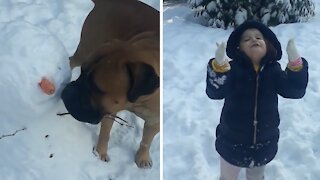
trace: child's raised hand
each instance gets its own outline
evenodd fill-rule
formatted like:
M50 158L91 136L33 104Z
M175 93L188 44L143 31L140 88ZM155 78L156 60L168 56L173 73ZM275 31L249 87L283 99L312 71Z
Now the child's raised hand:
M222 44L216 43L217 47L217 49L215 53L215 59L217 63L219 66L223 66L227 61L225 57L226 44L224 42L220 43Z
M289 62L287 67L292 71L296 71L296 72L301 70L303 66L303 62L300 55L298 53L295 45L294 40L292 37L291 39L289 39L286 50L288 55Z
M292 37L291 39L289 39L286 50L288 55L289 62L293 62L299 59L300 57L300 56L297 51L294 40Z
M223 73L230 70L230 68L231 68L229 63L225 56L226 45L223 41L221 44L217 43L216 42L217 48L215 54L215 59L216 60L212 61L212 67L215 72L218 72Z

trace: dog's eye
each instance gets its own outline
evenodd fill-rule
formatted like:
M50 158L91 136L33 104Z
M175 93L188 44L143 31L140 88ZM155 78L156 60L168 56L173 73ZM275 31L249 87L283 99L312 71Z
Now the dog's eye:
M90 89L94 92L98 93L99 94L105 94L105 92L98 87L93 80L92 74L90 74L87 80L88 82L89 89Z
M106 93L93 83L91 84L93 84L92 87L93 91L94 91L100 94L106 94Z

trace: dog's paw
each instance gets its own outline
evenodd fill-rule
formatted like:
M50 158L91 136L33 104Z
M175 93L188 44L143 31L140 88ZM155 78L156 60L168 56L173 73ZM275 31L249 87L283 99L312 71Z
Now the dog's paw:
M105 152L107 151L104 151L98 148L93 147L93 154L97 157L99 157L102 161L109 162L110 160L110 159L107 153Z
M104 154L100 154L100 159L105 162L109 162L110 160L110 159L107 153L102 153Z
M144 148L142 148L140 147L135 156L135 162L139 168L148 169L152 168L153 163L151 159L149 154L149 150Z

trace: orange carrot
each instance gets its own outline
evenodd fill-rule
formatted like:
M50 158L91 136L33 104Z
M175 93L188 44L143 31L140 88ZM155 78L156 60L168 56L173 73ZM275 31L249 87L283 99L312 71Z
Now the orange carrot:
M53 83L49 80L44 77L41 80L41 82L39 82L39 85L41 89L44 93L48 95L52 95L55 91L55 87Z

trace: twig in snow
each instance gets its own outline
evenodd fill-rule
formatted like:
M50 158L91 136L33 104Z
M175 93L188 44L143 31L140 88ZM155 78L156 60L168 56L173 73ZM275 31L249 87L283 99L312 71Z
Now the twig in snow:
M59 116L69 115L71 113L57 113L58 117Z
M109 114L107 114L103 117L109 119L110 119L119 124L122 126L126 126L131 128L135 128L133 126L128 123L129 122L120 117L115 115ZM119 122L117 119L121 120ZM122 122L124 123L120 122L121 121L124 121Z
M133 126L128 123L129 122L120 117L115 115L110 114L106 114L103 118L105 118L110 119L119 124L122 126L126 126L131 128L135 128ZM68 113L58 113L55 115L61 116L70 115L70 113L66 112ZM116 120L119 119L120 121ZM121 120L123 122L120 122Z
M15 136L19 131L23 131L26 130L26 127L23 128L15 131L15 132L11 134L6 134L1 136L0 139L11 136Z

